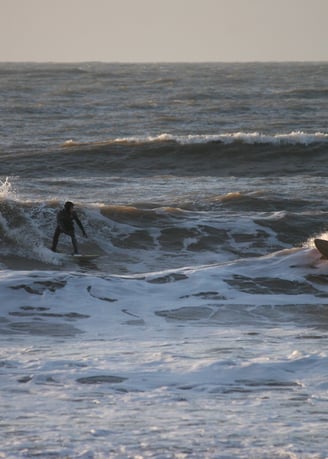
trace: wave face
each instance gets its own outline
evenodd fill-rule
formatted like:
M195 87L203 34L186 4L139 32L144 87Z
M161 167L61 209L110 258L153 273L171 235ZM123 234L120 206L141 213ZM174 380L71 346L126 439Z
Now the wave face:
M9 169L13 176L29 177L92 176L96 177L108 175L129 176L178 175L198 176L198 175L223 177L232 176L248 177L263 176L310 175L327 176L326 158L328 143L328 134L319 133L309 134L299 133L279 134L272 136L239 133L214 136L197 136L179 137L164 135L154 138L135 138L115 139L111 141L91 143L66 142L61 148L46 152L23 152L15 155L15 162L11 154L1 154L0 175L4 176Z
M328 344L328 263L315 248L314 238L328 239L327 130L327 64L183 64L131 65L90 63L78 64L0 64L0 280L0 397L6 412L2 422L1 457L7 459L33 457L125 458L130 457L208 459L228 458L327 458L326 419ZM56 224L56 215L67 200L72 201L89 237L85 239L76 227L78 249L92 258L73 257L71 239L62 233L56 254L50 250Z
M326 232L327 213L320 200L311 198L311 192L314 181L308 178L306 184L308 191L303 197L286 195L294 193L291 188L283 195L279 192L272 193L272 188L255 192L247 190L220 194L206 193L202 196L193 187L194 180L185 179L180 185L185 195L163 198L162 194L147 201L147 195L150 186L163 181L162 176L141 190L143 202L139 201L133 189L128 195L129 199L135 198L133 203L119 205L89 202L77 203L78 212L89 235L87 241L81 237L80 230L76 228L80 248L82 252L102 255L97 264L98 269L115 273L129 272L134 273L179 267L191 264L203 264L264 255L293 246L313 246L313 238ZM65 266L70 261L60 254L55 254L50 250L56 223L56 215L62 204L61 200L33 201L19 200L8 195L9 190L0 200L0 253L5 264L14 267L21 265L57 268ZM73 251L70 238L62 234L58 249L64 254L69 254ZM94 182L87 181L84 186L92 188ZM206 185L212 191L213 178ZM11 188L8 180L2 187ZM40 193L38 182L36 182L36 193ZM274 184L279 190L281 180ZM118 185L117 197L121 196ZM169 184L166 178L165 187Z

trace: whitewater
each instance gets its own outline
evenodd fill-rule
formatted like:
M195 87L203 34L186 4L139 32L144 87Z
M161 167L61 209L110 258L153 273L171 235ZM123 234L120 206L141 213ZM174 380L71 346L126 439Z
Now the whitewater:
M261 64L4 64L0 64L1 139L0 146L0 411L0 456L6 459L45 458L103 459L108 458L208 458L327 459L328 443L326 432L328 393L328 263L314 247L314 237L328 239L327 220L327 63ZM85 240L77 227L76 234L81 253L97 255L93 259L73 258L70 238L61 234L57 254L50 250L58 212L67 200L72 201L89 237Z

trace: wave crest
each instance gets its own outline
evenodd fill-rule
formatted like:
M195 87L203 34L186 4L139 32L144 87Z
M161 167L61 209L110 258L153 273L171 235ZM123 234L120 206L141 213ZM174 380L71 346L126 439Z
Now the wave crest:
M296 144L307 145L315 143L328 142L328 134L322 132L308 133L301 131L293 131L289 133L266 134L258 132L240 132L216 134L200 134L178 135L163 133L156 136L137 136L119 137L114 139L92 142L81 142L70 139L63 143L62 147L74 147L86 145L112 145L119 144L124 145L153 144L167 142L173 142L182 145L192 145L212 143L218 143L229 144L236 143L253 144L294 145Z

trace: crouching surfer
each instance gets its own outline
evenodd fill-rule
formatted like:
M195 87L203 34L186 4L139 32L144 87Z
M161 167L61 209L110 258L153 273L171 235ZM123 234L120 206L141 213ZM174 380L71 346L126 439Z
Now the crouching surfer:
M63 233L69 235L71 239L74 251L74 255L79 254L78 249L74 226L74 220L81 230L84 237L88 237L81 222L74 210L74 204L68 200L65 204L63 209L58 212L57 217L57 224L53 238L51 250L56 252L59 238L60 234Z

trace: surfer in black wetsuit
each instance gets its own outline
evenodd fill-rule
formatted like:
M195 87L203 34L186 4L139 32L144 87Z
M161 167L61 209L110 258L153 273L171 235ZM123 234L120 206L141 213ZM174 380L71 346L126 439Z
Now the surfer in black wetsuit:
M60 234L65 233L71 237L72 243L74 250L74 254L78 254L78 250L77 241L75 236L74 221L76 222L81 230L84 237L87 237L87 235L82 224L74 210L74 204L68 200L65 204L63 209L58 212L57 217L57 226L54 234L53 239L51 250L56 252L56 250Z

